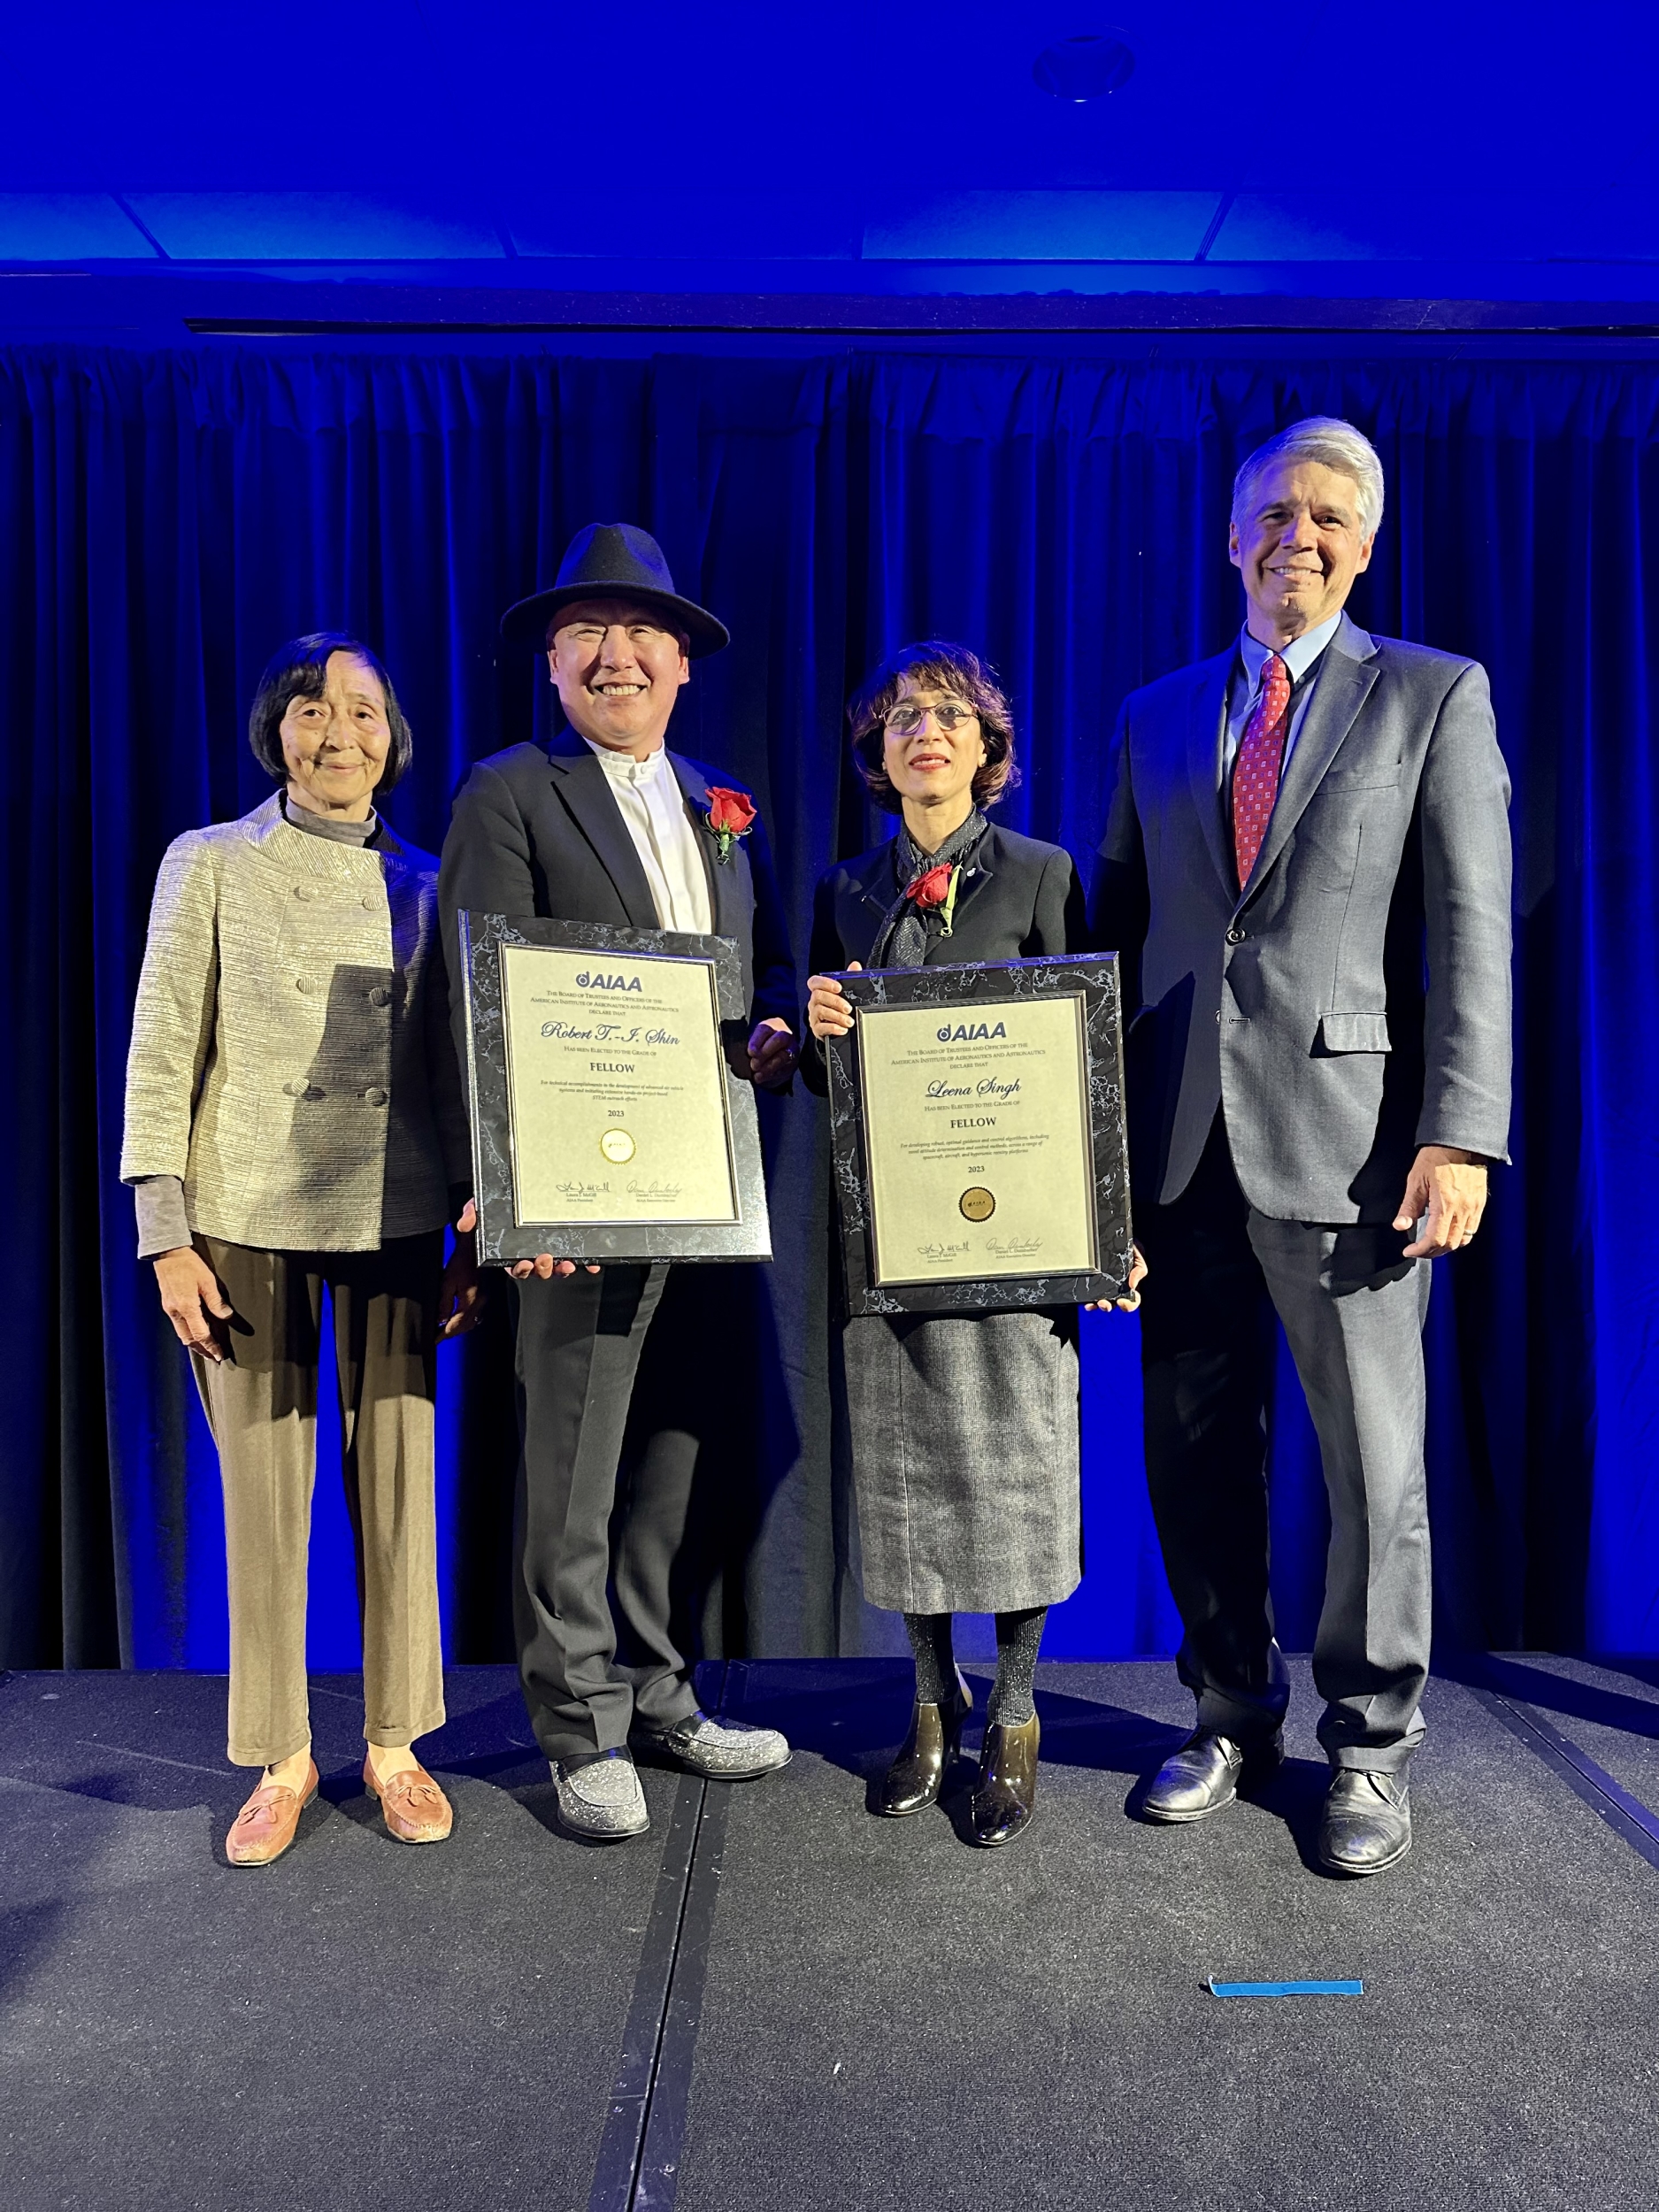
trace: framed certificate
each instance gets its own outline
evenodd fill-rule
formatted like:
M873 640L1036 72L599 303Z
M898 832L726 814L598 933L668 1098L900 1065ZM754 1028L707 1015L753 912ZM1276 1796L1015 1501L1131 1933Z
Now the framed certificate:
M848 1310L854 1314L988 1310L1094 1302L1120 1294L1129 1277L1131 1242L1117 956L1104 954L999 964L841 973L837 979L856 1012L852 1033L826 1042L834 1171L841 1217Z
M753 1092L746 1075L749 1025L737 947L728 939L465 912L459 917L480 1259L495 1263L549 1253L590 1262L771 1258L770 1231Z

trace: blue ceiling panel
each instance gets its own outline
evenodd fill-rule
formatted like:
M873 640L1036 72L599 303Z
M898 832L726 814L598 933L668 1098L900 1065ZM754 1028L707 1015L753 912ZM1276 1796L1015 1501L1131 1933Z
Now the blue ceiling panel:
M1544 191L1519 184L1506 193L1401 189L1386 196L1240 194L1231 204L1206 258L1220 263L1457 260L1489 263L1573 259L1592 260L1659 259L1659 203L1653 193L1616 188L1594 192Z
M611 192L600 196L585 188L538 201L516 194L506 200L503 216L517 253L528 257L617 257L628 254L672 261L789 258L793 260L856 259L859 250L859 214L841 201L787 190L750 194L693 186L649 196Z
M1279 196L1241 194L1231 204L1206 258L1213 262L1272 262L1418 259L1435 250L1432 233L1425 237L1422 222L1411 209L1387 205L1356 208L1333 204L1329 198L1304 194Z
M449 73L422 20L423 0L76 0L73 8L26 0L6 8L4 61L13 91L0 145L0 183L65 188L277 189L338 182L406 163L411 139L427 156L444 117Z
M278 262L501 259L505 249L493 227L450 211L437 213L398 204L395 200L340 192L142 192L131 195L130 205L171 259Z
M996 0L842 0L814 9L762 0L634 0L617 21L539 0L79 0L72 11L26 0L8 16L7 60L16 84L64 88L65 99L17 99L0 138L0 258L10 273L93 263L158 287L241 266L261 284L293 285L335 265L368 281L674 294L1283 293L1623 299L1659 290L1659 12L1651 0L1607 0L1580 24L1509 0L1308 0L1295 22L1263 23L1232 0L1118 0L1104 15ZM1055 39L1111 31L1134 58L1112 91L1080 101L1053 96L1033 65Z
M874 260L985 261L1001 260L1164 262L1191 260L1199 250L1221 202L1217 192L1022 190L967 190L942 196L906 211L884 213L867 223L863 256Z
M111 196L105 193L0 192L0 262L50 264L85 259L156 259L155 250Z

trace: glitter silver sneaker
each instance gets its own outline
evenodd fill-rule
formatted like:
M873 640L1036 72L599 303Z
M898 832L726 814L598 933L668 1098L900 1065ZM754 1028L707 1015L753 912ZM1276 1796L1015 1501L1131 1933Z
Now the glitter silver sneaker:
M649 1730L638 1724L631 1733L630 1743L644 1757L709 1778L732 1781L754 1778L781 1768L792 1758L792 1747L781 1732L740 1723L714 1720L699 1710L667 1731Z
M556 1761L550 1763L555 1786L560 1824L574 1834L598 1840L623 1839L645 1833L650 1825L649 1813L635 1768L626 1752L612 1751L601 1758L572 1766Z

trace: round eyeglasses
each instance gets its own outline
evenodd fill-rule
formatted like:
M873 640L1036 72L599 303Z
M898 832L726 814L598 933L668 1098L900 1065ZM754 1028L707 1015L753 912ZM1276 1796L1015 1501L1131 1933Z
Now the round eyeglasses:
M967 705L948 702L930 708L921 707L911 702L902 702L889 711L884 720L884 728L895 736L908 737L920 731L930 713L937 727L952 736L961 726L978 718L976 711Z

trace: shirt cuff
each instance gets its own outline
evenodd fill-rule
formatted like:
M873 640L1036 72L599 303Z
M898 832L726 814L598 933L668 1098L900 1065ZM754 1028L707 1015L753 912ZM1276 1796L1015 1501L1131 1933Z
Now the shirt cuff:
M138 1256L142 1259L192 1244L192 1232L185 1203L182 1181L179 1177L163 1175L139 1179L133 1184L138 1231Z

